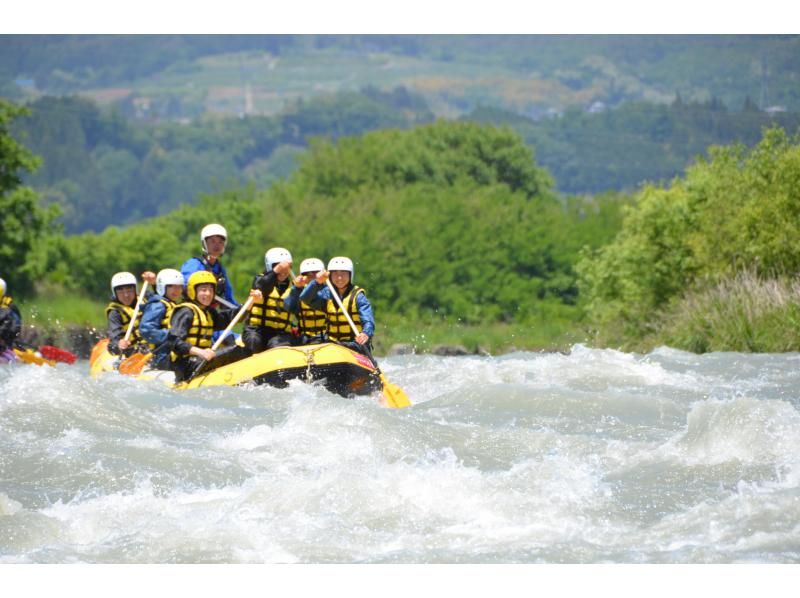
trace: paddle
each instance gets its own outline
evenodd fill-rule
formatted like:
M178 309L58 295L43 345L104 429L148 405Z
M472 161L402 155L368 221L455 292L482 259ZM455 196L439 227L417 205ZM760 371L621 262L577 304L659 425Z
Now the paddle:
M152 351L148 353L135 353L129 357L120 362L118 370L121 373L125 375L136 375L140 373L152 357L154 353Z
M396 408L411 407L411 402L407 395L399 385L390 382L376 364L376 370L379 376L383 386L383 395L386 404L391 407ZM326 283L334 299L348 322L355 336L358 336L359 332L355 324L343 304L338 294L330 281L326 278Z
M214 343L211 348L212 351L216 351L241 318L251 307L256 297L250 296L230 323ZM202 359L191 375L183 382L187 383L193 379L207 362L208 360Z
M124 337L124 340L128 341L130 338L134 324L136 320L137 315L145 294L148 286L148 282L143 282L142 288L139 294L128 328Z

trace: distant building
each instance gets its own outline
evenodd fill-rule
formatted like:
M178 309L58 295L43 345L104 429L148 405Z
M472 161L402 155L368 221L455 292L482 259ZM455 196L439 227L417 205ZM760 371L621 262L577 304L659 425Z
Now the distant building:
M771 115L775 115L774 114L787 112L787 111L786 107L782 106L774 105L776 106L771 106L767 108L763 111Z

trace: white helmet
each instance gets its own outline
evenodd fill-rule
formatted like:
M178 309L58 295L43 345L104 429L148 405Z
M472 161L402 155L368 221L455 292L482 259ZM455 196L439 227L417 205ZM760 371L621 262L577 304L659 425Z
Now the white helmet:
M293 262L291 254L287 249L280 247L274 247L265 252L265 265L267 272L271 271L275 264L286 261Z
M200 234L202 247L204 251L207 251L206 238L213 236L221 236L227 240L228 237L226 229L220 224L213 223L207 225L202 229Z
M163 269L157 274L156 281L156 288L158 295L165 296L167 285L181 285L183 288L184 282L183 274L175 269Z
M136 277L131 272L118 272L112 276L111 281L112 296L115 296L115 291L118 287L134 285L138 293L138 286Z
M309 258L301 262L299 270L301 274L309 272L317 272L321 271L325 269L324 263L320 259L316 258Z
M7 287L5 282L4 279L0 278L0 298L1 298L5 295Z
M328 263L327 270L330 271L346 271L350 272L350 282L353 283L354 273L353 261L349 257L338 256L331 259Z

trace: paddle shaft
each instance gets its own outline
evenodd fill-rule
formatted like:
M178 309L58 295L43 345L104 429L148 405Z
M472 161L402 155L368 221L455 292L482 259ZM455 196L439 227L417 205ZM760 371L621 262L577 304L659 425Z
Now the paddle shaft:
M360 333L348 312L345 307L336 290L332 284L329 279L326 279L326 283L331 292L332 296L339 307L341 311L347 320L355 336L358 336Z
M212 351L216 351L221 344L241 318L250 308L254 301L254 297L250 296L231 322L226 328L211 348Z
M395 408L406 407L411 404L405 392L397 385L390 382L375 362L375 368L383 385L383 398ZM356 326L332 284L329 279L325 281L332 294L334 299L348 322L355 336L358 336L359 332ZM370 355L368 346L366 346L368 352ZM375 361L373 357L372 361Z
M215 295L215 300L222 305L231 309L235 309L237 306L218 295Z
M125 342L129 340L132 333L132 331L140 306L142 302L147 289L148 283L144 281L142 288L137 299L133 314L124 338Z

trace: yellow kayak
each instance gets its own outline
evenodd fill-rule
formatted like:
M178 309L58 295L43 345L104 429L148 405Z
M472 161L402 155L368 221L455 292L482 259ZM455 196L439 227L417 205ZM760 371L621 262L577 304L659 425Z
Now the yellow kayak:
M232 386L249 383L266 384L276 387L286 387L290 380L298 379L311 383L318 382L330 391L345 397L357 395L367 395L384 391L382 402L389 407L406 407L410 405L406 397L398 398L398 394L384 385L385 378L368 357L335 343L325 343L291 347L277 347L200 374L188 381L175 384L172 373L145 368L136 378L150 380L157 379L176 389L187 389L211 386ZM106 339L95 345L90 358L90 374L95 378L107 372L116 371L120 358L109 353Z
M16 356L18 360L24 363L34 364L38 366L47 365L54 368L56 361L44 358L41 354L31 349L23 349L14 348L13 352Z

